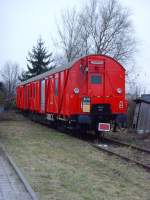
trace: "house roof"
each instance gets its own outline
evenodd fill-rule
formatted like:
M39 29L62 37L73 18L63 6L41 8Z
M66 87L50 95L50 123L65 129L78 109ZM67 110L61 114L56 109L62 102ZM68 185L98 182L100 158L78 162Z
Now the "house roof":
M149 104L150 104L150 94L145 94L141 95L141 97L134 100L136 103L140 103L143 102Z

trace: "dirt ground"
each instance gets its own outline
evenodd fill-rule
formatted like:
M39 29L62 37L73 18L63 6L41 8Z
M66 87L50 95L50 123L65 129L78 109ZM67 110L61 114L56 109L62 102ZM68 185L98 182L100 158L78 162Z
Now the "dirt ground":
M4 119L0 121L0 140L5 146L10 155L11 155L24 174L34 190L38 193L40 200L150 200L150 174L143 169L123 161L113 156L110 156L97 150L88 143L72 137L66 134L60 133L48 127L30 121L19 114L12 114L9 120Z

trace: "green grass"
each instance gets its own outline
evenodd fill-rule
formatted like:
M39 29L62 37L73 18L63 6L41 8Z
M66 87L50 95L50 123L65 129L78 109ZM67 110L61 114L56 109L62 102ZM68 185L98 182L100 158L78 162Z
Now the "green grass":
M32 122L26 119L23 119L19 121L6 121L0 122L0 139L17 164L19 166L29 182L38 195L40 200L120 200L150 200L150 174L144 170L134 165L129 164L112 156L108 156L107 154L100 152L92 147L87 143L56 131L44 126Z

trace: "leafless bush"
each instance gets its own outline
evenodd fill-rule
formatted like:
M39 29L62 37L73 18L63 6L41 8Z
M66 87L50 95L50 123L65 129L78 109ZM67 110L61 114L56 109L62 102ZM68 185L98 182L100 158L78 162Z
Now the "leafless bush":
M3 82L6 93L5 106L8 107L13 103L14 105L14 102L16 86L19 80L18 81L19 71L19 66L15 63L7 62L1 70L1 75Z

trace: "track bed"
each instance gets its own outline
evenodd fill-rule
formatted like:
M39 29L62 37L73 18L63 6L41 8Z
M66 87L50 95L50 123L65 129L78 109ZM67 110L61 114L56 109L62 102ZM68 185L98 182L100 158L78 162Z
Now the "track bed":
M1 129L0 130L0 139L9 153L23 172L29 182L34 190L38 195L39 199L44 200L51 200L49 199L57 200L95 200L99 199L116 200L116 199L123 200L149 200L150 173L136 165L126 162L114 156L110 156L105 153L93 148L89 142L83 141L69 135L58 132L58 131L31 121L26 118L24 118L20 115L17 115L17 119L10 120L0 122Z
M121 158L126 160L127 161L132 162L148 170L150 170L150 150L148 149L142 148L138 146L134 145L129 144L131 143L127 143L117 140L116 140L109 138L105 137L107 138L103 138L103 143L98 144L94 144L94 146L100 150L101 150L108 153L112 155L115 155Z

